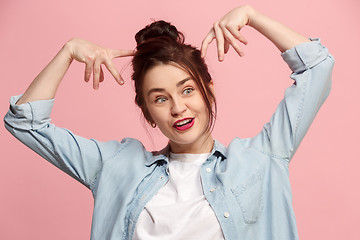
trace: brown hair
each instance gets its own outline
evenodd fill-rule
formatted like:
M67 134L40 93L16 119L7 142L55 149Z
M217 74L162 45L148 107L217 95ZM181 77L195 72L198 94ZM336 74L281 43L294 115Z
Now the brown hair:
M135 102L141 108L145 118L149 123L153 123L152 119L144 101L143 86L143 79L147 71L153 67L162 64L172 64L174 63L179 66L191 76L198 86L207 108L210 120L209 122L208 129L212 129L216 115L216 104L215 97L209 86L211 79L207 66L199 50L192 46L184 43L184 35L176 29L176 27L165 21L156 21L142 29L134 36L137 43L137 50L132 61L133 71L132 78L135 82L135 89L136 93ZM214 103L214 110L213 112L212 105Z

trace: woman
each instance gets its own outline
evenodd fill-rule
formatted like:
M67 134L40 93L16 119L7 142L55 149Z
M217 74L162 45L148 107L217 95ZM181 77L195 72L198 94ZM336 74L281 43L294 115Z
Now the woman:
M162 21L155 22L136 33L137 50L110 50L81 39L71 39L36 78L22 96L12 97L10 109L5 118L6 128L16 137L49 161L85 185L92 191L95 200L91 239L291 239L298 239L292 204L290 185L288 175L288 166L291 159L320 107L328 95L331 87L331 73L334 61L332 57L317 39L310 40L260 13L249 6L241 6L232 10L216 22L204 40L200 51L183 43L183 36L174 26ZM216 38L219 62L231 45L239 55L244 56L238 41L246 45L247 41L240 33L240 28L251 26L275 44L293 72L292 77L296 82L286 90L284 99L279 105L270 122L265 124L263 130L253 138L245 139L235 138L227 148L212 138L211 132L216 112L216 104L212 81L203 58L211 41ZM58 128L51 124L49 118L54 96L62 78L73 60L85 63L85 82L93 75L93 86L96 90L104 79L101 64L105 65L119 84L123 84L123 80L112 62L112 58L132 56L136 94L136 102L151 126L158 127L169 140L169 145L159 152L147 152L138 140L126 138L121 141L101 142L82 138L65 129Z

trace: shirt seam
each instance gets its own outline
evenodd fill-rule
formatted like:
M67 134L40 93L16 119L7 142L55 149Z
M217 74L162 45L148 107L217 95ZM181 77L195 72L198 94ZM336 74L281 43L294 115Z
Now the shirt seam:
M31 113L31 128L32 130L36 129L34 127L35 115L35 111L31 103L30 102L26 103L29 105Z
M275 154L271 152L265 151L261 149L259 149L255 147L252 146L248 148L253 149L261 153L262 154L272 158L274 158L281 161L287 165L284 165L288 167L288 163L290 162L290 159L288 160L289 157L285 157L284 155L284 157L280 156L277 154Z
M97 141L96 141L92 139L95 143L98 149L100 156L102 164L101 169L98 170L100 171L97 171L96 175L93 181L90 183L89 184L90 189L94 195L95 188L93 187L96 185L98 178L99 175L102 170L102 167L104 163L113 158L121 152L124 148L128 146L128 144L133 140L130 138L126 138L129 140L122 144L121 143L121 147L113 154L109 157L105 159L103 157L102 152L101 152L99 147Z
M102 158L103 160L103 156L102 152L101 152L97 142L93 139L89 139L94 142L97 148L100 155L101 163L102 161L101 167L96 173L95 178L94 176L93 182L92 180L89 184L89 187L91 191L93 194L94 195L95 188L94 187L97 182L99 174L102 170L102 165L103 163Z
M121 143L119 149L113 154L107 158L105 159L103 159L103 163L104 163L115 157L129 145L133 140L132 138L124 138L128 140L123 143Z

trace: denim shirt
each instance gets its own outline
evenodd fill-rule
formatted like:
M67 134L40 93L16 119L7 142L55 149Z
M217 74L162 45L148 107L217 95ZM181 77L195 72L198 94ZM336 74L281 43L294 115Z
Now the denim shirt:
M223 232L225 239L237 240L235 239L265 240L269 239L286 240L299 239L292 204L292 199L288 171L289 163L319 109L330 92L332 70L334 62L333 58L317 38L312 41L301 44L281 54L292 71L291 78L296 82L286 89L284 98L278 106L270 121L264 125L262 130L256 137L244 139L234 138L227 148L216 140L209 158L201 165L201 178L204 195L215 213ZM44 100L15 105L20 96L11 97L10 109L4 119L6 127L10 133L50 162L80 182L91 190L94 198L94 207L91 232L91 240L118 239L132 239L137 219L146 204L169 179L167 170L169 151L169 147L157 152L148 152L139 140L125 137L121 142L117 141L102 142L77 136L67 129L59 128L50 123L50 115L54 100Z

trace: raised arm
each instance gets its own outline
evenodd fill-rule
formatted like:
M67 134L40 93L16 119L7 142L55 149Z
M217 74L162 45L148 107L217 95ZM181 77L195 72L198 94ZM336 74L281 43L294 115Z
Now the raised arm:
M308 42L309 40L293 30L255 10L253 7L246 5L233 9L213 24L213 27L204 39L201 48L202 56L204 57L209 44L216 38L218 53L218 58L221 62L224 58L224 54L228 52L230 44L241 57L245 54L239 44L239 40L242 44L247 44L247 41L240 31L243 27L248 26L252 27L255 29L267 38L282 52L284 52L301 43Z
M81 39L72 39L64 45L64 46L54 58L34 80L22 96L15 96L10 99L10 108L4 118L6 128L11 134L48 161L82 183L86 186L91 189L94 184L98 173L102 167L102 162L119 149L121 144L117 141L101 142L84 138L76 135L72 132L66 129L57 127L50 122L50 115L54 100L53 99L61 81L73 60L85 63L85 81L89 81L92 73L93 75L93 87L97 89L100 82L104 80L104 76L101 67L103 63L117 81L121 84L123 83L120 75L112 62L113 58L132 55L133 50L113 50L104 48L97 45Z
M291 78L295 81L292 85L286 89L283 100L279 104L269 122L265 123L261 132L255 137L237 141L244 146L257 149L257 150L274 157L284 159L288 162L290 161L308 130L318 111L328 96L331 88L332 76L332 72L334 60L325 47L320 42L318 38L311 41L282 24L275 21L257 11L249 6L244 6L233 9L218 21L214 23L213 27L204 39L201 48L204 57L208 46L215 38L217 43L218 55L219 62L224 59L224 55L228 50L231 45L241 57L244 55L239 43L247 44L247 40L241 35L240 30L245 26L251 26L270 40L282 53L281 55L292 71Z
M87 83L90 79L91 74L93 74L93 89L99 89L99 83L104 80L103 71L101 67L103 63L119 84L123 84L123 80L112 61L115 58L133 55L133 50L121 50L107 49L85 40L76 38L67 42L48 65L43 69L33 81L20 99L18 100L17 105L38 100L46 100L54 98L59 85L73 60L84 63L86 64L84 79Z

